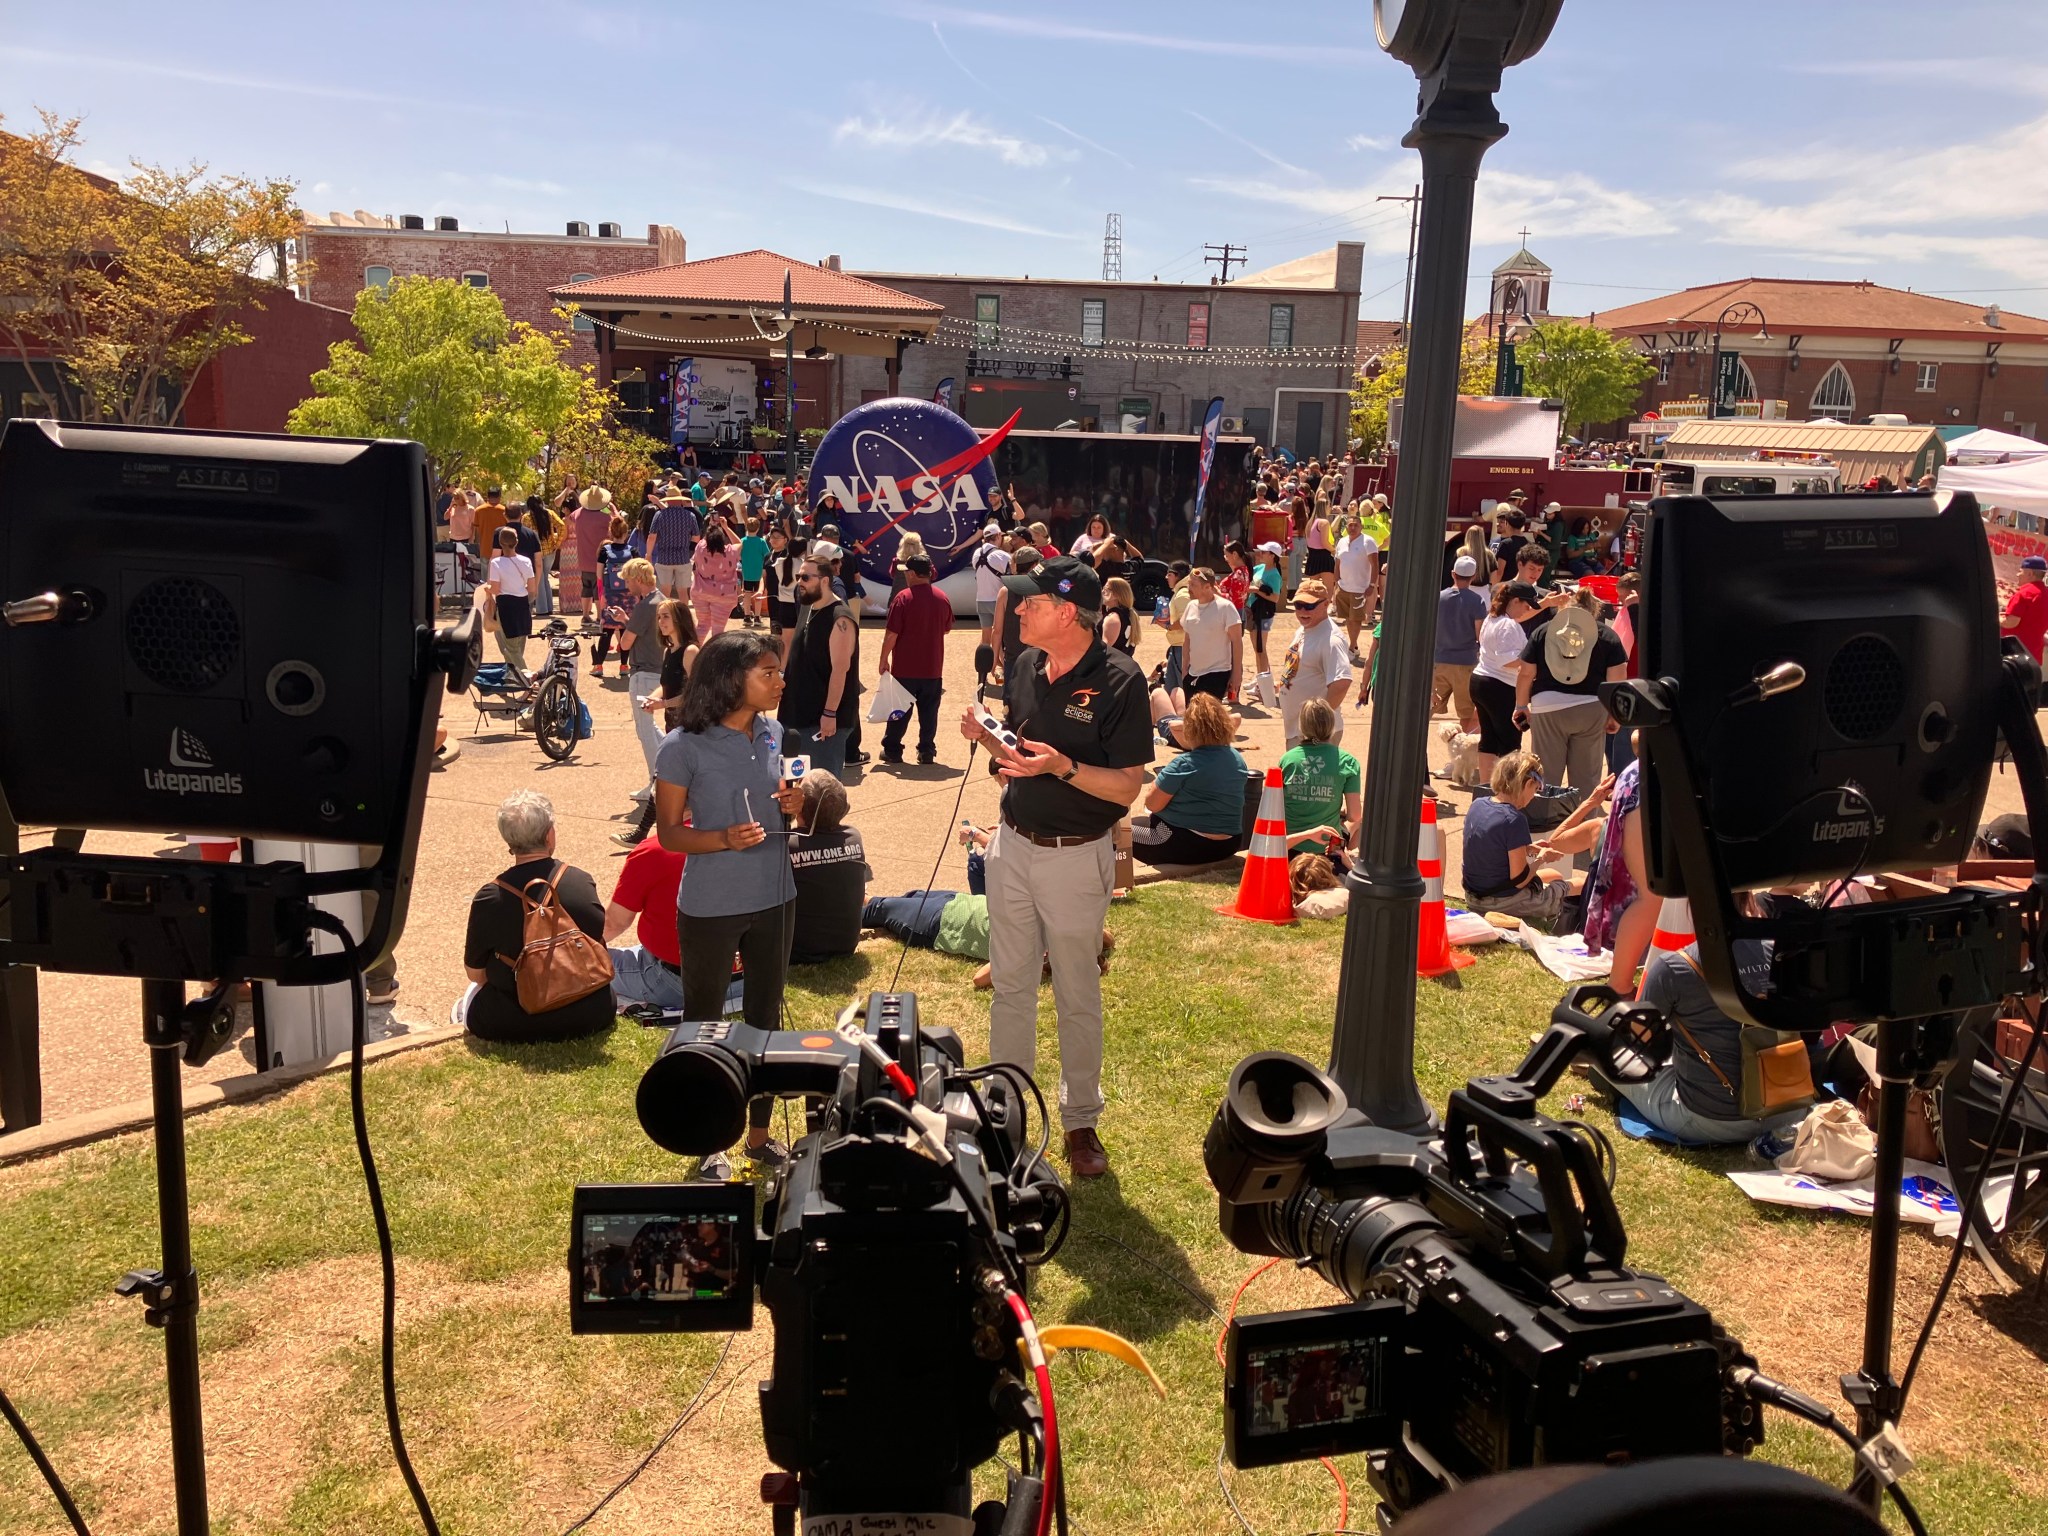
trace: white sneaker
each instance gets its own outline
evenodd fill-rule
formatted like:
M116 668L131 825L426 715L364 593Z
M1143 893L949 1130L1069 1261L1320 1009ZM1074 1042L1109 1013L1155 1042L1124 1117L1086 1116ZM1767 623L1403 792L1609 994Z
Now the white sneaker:
M652 796L651 786L644 786L631 792L630 799L637 803L643 804L649 801Z

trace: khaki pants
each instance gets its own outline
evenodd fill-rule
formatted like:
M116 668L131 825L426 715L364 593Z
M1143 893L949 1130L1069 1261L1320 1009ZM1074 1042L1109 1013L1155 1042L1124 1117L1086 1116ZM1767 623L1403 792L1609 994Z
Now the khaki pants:
M1531 713L1528 745L1538 754L1545 785L1556 788L1568 781L1572 787L1586 792L1597 786L1603 776L1608 717L1605 708L1595 699L1582 704Z
M992 991L990 1022L990 1058L1034 1069L1037 1055L1039 987L1042 961L1050 964L1060 1056L1059 1115L1064 1131L1095 1127L1102 1109L1103 1028L1099 958L1114 874L1114 847L1108 833L1089 843L1061 849L1037 845L1002 823L985 854Z
M1369 590L1364 593L1353 593L1339 587L1333 602L1333 616L1345 631L1350 651L1355 655L1358 649L1358 638L1362 629L1371 623L1375 606L1373 593Z
M1456 719L1462 723L1474 720L1476 713L1472 700L1470 684L1473 668L1471 664L1435 664L1432 675L1431 714L1440 713L1447 699L1452 702Z

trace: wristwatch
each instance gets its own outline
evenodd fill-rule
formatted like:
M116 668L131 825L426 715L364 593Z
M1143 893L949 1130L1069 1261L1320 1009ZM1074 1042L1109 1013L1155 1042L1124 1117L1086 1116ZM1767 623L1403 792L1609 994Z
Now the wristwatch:
M1059 781L1065 783L1073 781L1077 774L1080 766L1077 760L1069 757L1069 768L1058 776Z

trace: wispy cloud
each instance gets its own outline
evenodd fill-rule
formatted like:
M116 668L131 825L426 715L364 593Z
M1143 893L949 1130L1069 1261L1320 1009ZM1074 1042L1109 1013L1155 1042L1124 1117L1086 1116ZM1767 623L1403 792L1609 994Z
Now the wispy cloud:
M1310 178L1310 172L1281 158L1193 109L1185 109L1188 115L1220 135L1236 143L1280 169L1298 177Z
M852 117L838 124L833 137L840 142L853 141L873 148L899 150L949 146L994 153L1007 165L1030 168L1043 165L1053 157L1070 158L1070 154L999 130L964 110L949 117L930 115L916 120Z
M1973 91L1994 90L2033 96L2048 96L2048 67L2019 57L1961 57L1935 58L1846 60L1788 63L1782 67L1786 74L1901 82L1922 86L1934 83L1962 85Z
M1115 160L1134 172L1138 169L1127 157L1087 136L1056 120L1040 114L1034 114L1036 119L1081 144L1107 157Z
M225 88L278 93L294 96L397 105L414 104L407 98L315 81L267 76L246 76L170 63L136 60L0 44L0 57L36 64L85 67L97 71L136 74Z
M1353 133L1345 141L1345 150L1353 152L1385 150L1391 142L1385 138Z
M993 88L959 58L945 38L937 20L931 20L930 25L932 33L940 48L959 71L984 91L993 93Z
M914 4L895 7L894 13L912 20L943 20L947 25L1051 41L1082 42L1174 52L1311 65L1349 67L1381 58L1376 50L1338 46L1266 43L1242 38L1210 38L1183 32L1155 33L1096 27L1034 15L1004 15L977 11L937 10Z
M787 179L785 184L803 194L1004 232L1060 241L1092 244L1096 238L1093 234L1054 230L1028 224L993 213L981 213L957 204L937 205L904 195L846 185L830 185L799 179Z

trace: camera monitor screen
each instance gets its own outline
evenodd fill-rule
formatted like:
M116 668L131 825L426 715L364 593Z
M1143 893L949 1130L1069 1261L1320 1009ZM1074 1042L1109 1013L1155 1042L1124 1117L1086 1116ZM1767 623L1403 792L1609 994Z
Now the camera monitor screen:
M1234 1466L1248 1468L1320 1456L1387 1448L1398 1440L1402 1416L1399 1389L1407 1310L1400 1300L1384 1299L1360 1305L1302 1310L1233 1320L1226 1349L1226 1451Z
M752 1184L695 1184L578 1186L573 1207L570 1264L572 1332L743 1331L751 1326L753 1303L754 1190Z

